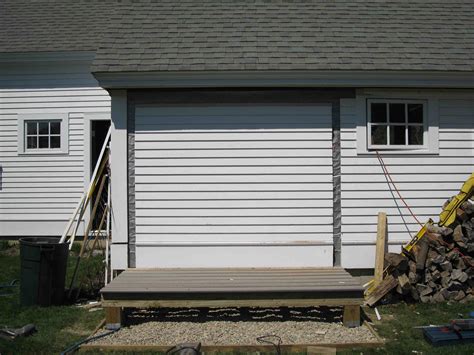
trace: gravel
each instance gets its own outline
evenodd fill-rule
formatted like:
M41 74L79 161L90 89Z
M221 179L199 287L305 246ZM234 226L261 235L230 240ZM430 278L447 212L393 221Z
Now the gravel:
M247 309L243 310L237 309L200 310L196 309L180 310L139 311L129 315L129 325L106 337L100 339L90 344L127 345L163 345L170 346L182 343L195 343L200 342L204 345L252 345L263 344L256 339L263 336L275 335L281 338L281 344L353 343L372 342L378 341L367 327L347 328L342 325L340 309L307 309ZM279 338L267 338L266 340L277 342Z

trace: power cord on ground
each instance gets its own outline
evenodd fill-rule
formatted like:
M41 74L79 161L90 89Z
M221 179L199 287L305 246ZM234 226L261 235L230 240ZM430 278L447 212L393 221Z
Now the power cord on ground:
M276 353L277 355L281 355L281 346L282 342L281 337L280 337L276 335L265 335L256 338L257 342L262 343L264 343L272 345L275 347ZM274 342L267 339L272 338L278 339L277 340L277 342Z
M62 352L61 351L61 355L66 355L73 352L78 349L81 345L89 342L95 340L105 337L119 330L120 329L115 329L108 332L100 334L96 336L90 337L77 342L72 345L66 349Z

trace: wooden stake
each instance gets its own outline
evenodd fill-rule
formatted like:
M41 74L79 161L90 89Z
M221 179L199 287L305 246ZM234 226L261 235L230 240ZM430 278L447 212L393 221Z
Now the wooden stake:
M100 232L102 229L103 225L104 225L107 214L108 214L109 206L106 206L97 230L94 238L92 246L89 251L89 257L92 256L92 253L95 248L99 235L100 237Z
M99 181L98 180L107 164L109 153L110 152L106 151L102 161L97 172L97 176L95 177L93 182L91 182L89 190L87 192L86 198L80 212L75 229L69 240L70 245L69 246L69 250L71 250L73 244L80 224L82 220L87 207L90 201Z
M383 281L384 262L384 258L386 250L387 226L387 217L385 212L378 212L378 218L377 233L376 246L375 265L374 274L375 286L379 285Z

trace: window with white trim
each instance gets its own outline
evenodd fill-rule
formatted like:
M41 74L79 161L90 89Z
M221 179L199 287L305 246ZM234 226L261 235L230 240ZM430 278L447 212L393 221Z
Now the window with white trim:
M31 120L24 121L25 127L24 132L26 133L25 138L25 151L47 149L61 149L61 120L43 120L39 121Z
M371 99L367 101L367 136L369 149L408 149L425 148L427 144L427 106L426 101L420 100L397 100Z
M23 155L48 154L64 154L68 153L68 114L54 113L46 113L42 114L18 114L18 153Z

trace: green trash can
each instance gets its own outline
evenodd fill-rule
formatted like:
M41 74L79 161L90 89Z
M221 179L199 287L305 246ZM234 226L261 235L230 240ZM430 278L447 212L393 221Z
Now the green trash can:
M63 304L64 298L65 280L69 247L69 243L59 243L59 238L36 237L20 238L20 252L21 264L20 287L20 302L22 306L38 305L42 306L59 305Z

